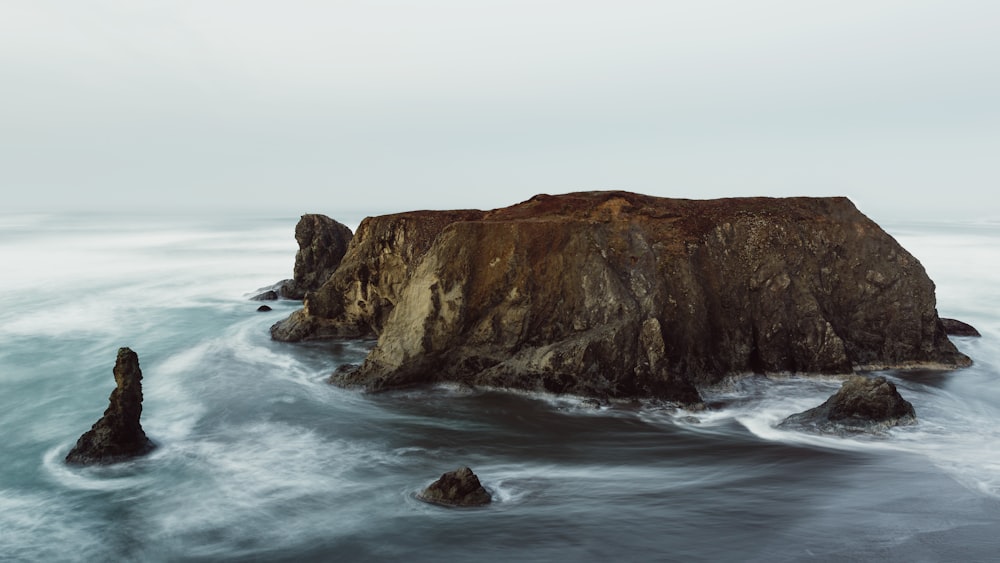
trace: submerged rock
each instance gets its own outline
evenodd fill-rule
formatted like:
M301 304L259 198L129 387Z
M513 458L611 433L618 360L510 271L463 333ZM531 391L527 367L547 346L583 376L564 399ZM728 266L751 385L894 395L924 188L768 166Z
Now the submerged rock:
M290 299L303 299L308 292L318 289L337 270L353 236L351 230L344 225L324 215L316 214L306 214L301 217L295 229L295 236L299 249L296 255L292 280L281 286L281 296Z
M258 307L257 312L268 312L272 311L272 308L266 305L260 305L262 306Z
M588 192L554 196L541 195L511 207L489 211L414 212L365 219L339 267L324 285L306 297L303 309L271 328L277 341L341 337L378 337L378 343L358 369L334 375L335 382L376 391L427 383L448 382L609 398L649 397L692 406L701 402L695 385L714 384L733 374L794 372L844 374L858 368L955 367L972 363L951 344L938 321L933 284L918 261L845 198L742 198L700 201L659 198L624 192Z
M980 332L972 326L959 320L947 318L941 318L940 320L945 331L948 335L968 337L981 337Z
M463 507L480 506L488 504L492 501L492 497L482 486L477 476L467 467L463 467L444 474L417 496L419 499L430 503L450 506Z
M778 426L788 428L796 428L836 434L865 432L878 433L895 426L916 424L916 415L913 406L899 394L894 384L883 377L868 378L856 375L845 381L838 392L821 405L807 411L789 416Z
M110 403L102 418L95 423L92 428L81 436L75 446L66 457L66 462L78 464L104 464L122 461L149 453L155 446L146 436L140 424L143 397L141 386L142 375L137 354L127 347L119 349L113 373L117 386L108 399Z

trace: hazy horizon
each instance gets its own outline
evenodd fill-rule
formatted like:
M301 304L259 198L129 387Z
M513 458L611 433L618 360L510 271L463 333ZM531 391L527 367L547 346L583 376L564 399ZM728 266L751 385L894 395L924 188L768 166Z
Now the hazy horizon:
M202 211L351 214L430 208L500 208L542 193L619 189L666 197L807 196L844 195L875 220L1000 219L1000 202L992 194L1000 176L1000 37L994 32L1000 5L984 1L799 3L788 0L686 4L645 1L564 3L549 1L424 2L417 5L386 1L324 3L240 1L154 3L98 0L64 3L41 0L0 4L0 69L6 78L0 115L0 178L6 212L83 211Z

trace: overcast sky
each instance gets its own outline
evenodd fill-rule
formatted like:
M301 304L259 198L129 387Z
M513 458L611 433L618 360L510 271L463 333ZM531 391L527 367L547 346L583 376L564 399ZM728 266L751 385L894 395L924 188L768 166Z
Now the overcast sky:
M873 218L1000 217L1000 1L863 0L679 1L423 0L419 1L189 0L0 0L0 181L4 210L246 208L292 212L397 211L416 208L499 207L537 194L610 188L691 198L751 195L847 195Z

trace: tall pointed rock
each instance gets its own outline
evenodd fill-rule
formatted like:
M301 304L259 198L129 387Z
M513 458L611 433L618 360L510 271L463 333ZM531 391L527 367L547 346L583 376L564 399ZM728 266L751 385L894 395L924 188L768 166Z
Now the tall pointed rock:
M102 418L95 423L92 428L81 436L66 458L66 462L85 465L114 463L147 454L156 447L147 437L140 424L143 397L141 383L142 375L137 354L127 347L119 348L113 373L117 386L108 399L110 403Z

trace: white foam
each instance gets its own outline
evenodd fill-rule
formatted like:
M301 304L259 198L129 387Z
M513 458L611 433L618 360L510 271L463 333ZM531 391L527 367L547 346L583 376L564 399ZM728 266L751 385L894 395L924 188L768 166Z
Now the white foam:
M96 558L103 549L101 534L94 531L95 524L85 518L81 518L69 501L50 495L41 496L10 489L2 489L0 495L0 559L12 561L54 561L65 560L67 546L72 546L74 557L82 559Z
M152 485L155 480L153 476L136 472L136 467L144 462L142 458L136 460L110 465L79 466L66 464L64 459L73 444L67 442L52 448L45 452L42 464L47 476L61 487L73 490L102 491L118 491L128 489L137 489Z
M809 378L790 378L783 380L759 380L760 385L724 395L733 404L721 409L689 413L675 418L677 424L692 432L712 432L734 421L759 439L814 448L846 451L881 452L905 452L921 456L972 490L995 497L1000 497L1000 450L983 445L1000 443L1000 430L994 423L1000 416L1000 409L987 397L979 399L968 396L964 388L957 392L904 380L894 379L902 395L914 404L918 420L917 425L890 429L885 436L832 436L779 428L778 424L788 416L818 406L839 388L839 380L826 381ZM968 382L968 388L975 389L979 384L988 389L1000 377L979 370L979 377L986 380ZM943 376L958 378L977 378L976 372L956 371ZM686 422L693 417L698 422Z
M248 424L217 428L213 436L178 444L164 463L173 465L172 472L191 475L189 481L175 483L153 509L152 525L157 535L193 538L185 543L195 549L220 549L230 554L240 545L258 541L272 549L330 535L334 531L328 522L318 517L331 505L337 505L339 517L334 533L349 533L353 527L363 525L366 499L371 486L363 479L366 467L377 467L386 460L371 445L325 439L311 429L280 423L256 422ZM226 535L200 547L202 534L215 530L225 530ZM298 507L294 513L285 510L290 504ZM282 526L273 526L274 519L283 519Z

